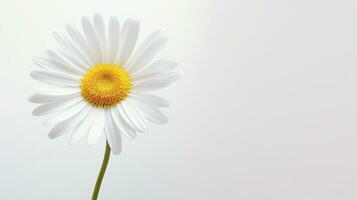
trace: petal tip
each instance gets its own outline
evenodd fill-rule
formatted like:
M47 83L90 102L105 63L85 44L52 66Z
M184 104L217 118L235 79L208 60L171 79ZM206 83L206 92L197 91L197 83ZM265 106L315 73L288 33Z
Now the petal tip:
M171 77L170 76L168 80L172 83L177 81L183 78L183 73L182 72L178 72L178 73L174 75Z
M40 112L36 109L34 111L33 109L32 115L35 116L41 116Z
M111 149L111 151L114 155L118 155L121 154L121 150L115 150Z
M32 96L28 97L28 102L31 103L35 103L34 100L34 95L30 95Z
M56 136L55 136L50 133L49 132L48 137L51 141L52 140L56 138Z

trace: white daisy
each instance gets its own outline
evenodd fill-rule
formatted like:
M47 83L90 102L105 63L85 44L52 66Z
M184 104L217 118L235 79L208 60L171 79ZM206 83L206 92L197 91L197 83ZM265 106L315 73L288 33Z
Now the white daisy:
M54 125L49 134L49 138L56 138L67 133L72 134L70 142L74 143L88 135L88 143L93 146L104 133L113 153L118 155L121 151L121 133L131 138L135 138L138 132L147 131L149 122L163 124L167 122L167 118L160 109L169 105L168 100L151 93L167 86L181 77L181 73L176 71L177 63L169 59L161 59L152 62L153 59L165 45L167 41L161 30L153 32L134 52L139 32L139 21L128 19L121 28L116 17L111 17L107 30L103 18L97 13L91 22L87 17L82 17L81 22L83 34L73 26L67 25L68 37L57 33L53 34L62 48L55 50L49 50L45 51L46 56L34 59L34 63L42 70L31 72L31 77L40 82L40 86L30 98L31 102L41 104L33 111L33 115L38 116L51 115L45 122L45 125Z

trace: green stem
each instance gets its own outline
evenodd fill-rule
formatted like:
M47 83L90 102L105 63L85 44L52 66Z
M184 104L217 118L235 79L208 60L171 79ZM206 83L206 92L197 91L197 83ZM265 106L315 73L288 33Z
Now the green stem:
M92 198L92 200L97 200L98 198L99 193L102 181L104 177L109 160L110 156L110 147L108 143L109 142L106 142L106 146L105 153L101 168L98 176L97 179L93 193Z

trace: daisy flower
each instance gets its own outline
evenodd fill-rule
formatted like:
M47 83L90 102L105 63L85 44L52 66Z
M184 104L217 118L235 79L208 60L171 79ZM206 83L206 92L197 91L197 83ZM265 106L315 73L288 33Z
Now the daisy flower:
M51 115L43 124L54 125L49 134L49 138L56 138L67 133L72 134L70 142L74 143L87 136L89 145L94 145L100 137L104 134L113 154L120 154L122 147L122 134L132 139L136 137L138 132L143 132L147 130L150 122L161 124L167 123L168 119L160 109L169 105L167 100L153 93L156 90L164 88L181 77L181 72L174 71L177 66L177 62L166 58L152 61L168 41L161 30L155 31L134 51L139 33L139 22L132 19L127 19L121 28L117 18L111 17L107 28L101 15L96 14L92 21L86 17L82 17L81 22L83 34L77 29L70 25L66 26L68 36L54 32L54 36L61 48L56 50L45 50L45 57L34 58L34 63L42 69L31 72L31 77L41 83L34 94L30 98L30 102L41 104L33 111L33 115L38 116Z
M31 71L31 77L40 83L35 93L29 98L30 102L40 104L32 113L36 116L49 116L44 124L53 127L49 134L49 138L56 138L67 133L71 135L70 143L74 143L87 136L89 145L95 144L104 133L107 142L104 159L93 194L92 199L97 199L100 187L109 159L111 150L114 154L119 154L122 149L122 134L132 139L136 137L138 132L143 132L147 130L150 122L163 124L168 121L167 117L162 113L161 108L170 105L167 100L153 93L155 91L163 88L182 77L181 73L176 71L177 63L170 59L166 58L153 61L154 58L166 44L167 40L161 30L156 31L149 36L139 47L135 49L139 33L139 22L129 18L121 27L117 18L111 17L107 26L101 15L95 14L93 20L82 16L81 23L83 33L71 25L66 26L68 36L54 32L54 36L61 48L45 51L46 56L35 58L34 62L41 70Z

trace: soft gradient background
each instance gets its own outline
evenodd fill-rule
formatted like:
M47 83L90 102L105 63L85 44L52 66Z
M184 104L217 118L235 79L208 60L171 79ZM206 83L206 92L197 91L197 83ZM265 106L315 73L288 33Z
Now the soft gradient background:
M175 0L126 0L54 0L10 1L0 0L0 161L0 199L69 200L89 200L102 159L104 147L104 137L95 147L88 147L85 141L73 146L69 145L68 136L50 141L47 136L49 129L42 126L43 119L30 116L34 106L27 102L33 84L28 74L33 67L32 58L41 54L42 50L54 47L53 30L64 32L67 23L78 25L81 16L100 12L105 16L116 15L122 20L128 17L136 18L142 21L141 40L155 29L162 27L171 41L160 56L174 56L181 64L185 77L164 91L173 104L166 112L171 121L165 126L154 126L135 141L125 141L123 154L112 158L102 188L100 200L261 200L357 200L357 8L355 0L270 0Z

